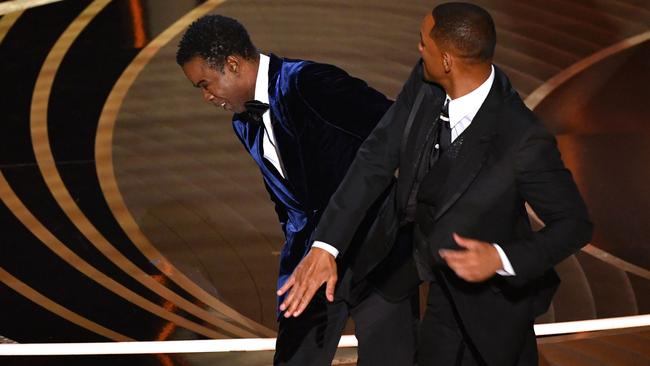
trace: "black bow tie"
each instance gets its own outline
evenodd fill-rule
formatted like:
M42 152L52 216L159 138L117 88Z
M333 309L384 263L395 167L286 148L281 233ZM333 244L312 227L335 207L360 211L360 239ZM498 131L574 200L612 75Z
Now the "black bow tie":
M262 116L269 108L269 104L261 102L257 100L251 100L244 103L246 111L251 117L257 121L262 121Z

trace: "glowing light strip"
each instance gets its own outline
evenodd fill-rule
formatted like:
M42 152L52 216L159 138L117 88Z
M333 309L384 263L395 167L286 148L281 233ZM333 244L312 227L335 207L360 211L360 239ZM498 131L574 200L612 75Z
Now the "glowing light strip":
M534 327L536 336L546 336L598 331L618 329L633 328L637 327L650 326L650 313L644 315L630 316L577 321L542 324L535 324Z
M134 48L141 48L145 46L147 42L147 36L144 23L143 10L143 6L139 0L130 0L129 5L132 16L132 21L134 41Z
M6 14L10 13L24 10L35 7L52 3L61 1L63 0L14 0L12 1L7 1L0 4L0 15Z
M261 351L270 351L275 349L275 338L251 338L243 339L200 340L182 341L140 342L73 343L51 344L0 344L0 356L53 355L89 355L128 354L187 353ZM536 336L544 336L607 330L650 326L650 314L645 315L578 321L534 325ZM355 336L343 336L338 344L341 348L358 346Z
M524 101L526 105L529 109L533 110L552 92L561 85L579 73L598 62L612 55L642 43L650 39L650 31L648 31L625 39L613 45L599 51L577 62L554 76L531 93Z
M595 257L605 262L626 272L634 274L645 279L650 280L650 270L641 267L625 261L591 244L589 244L582 248L582 251Z
M16 12L3 16L0 20L0 45L11 28L16 22L23 12Z
M2 282L26 298L56 315L90 331L103 336L110 340L119 341L136 341L134 339L119 333L90 320L77 313L70 310L64 307L37 291L18 279L1 267L0 268L0 282ZM8 343L3 341L4 337L0 336L0 343Z

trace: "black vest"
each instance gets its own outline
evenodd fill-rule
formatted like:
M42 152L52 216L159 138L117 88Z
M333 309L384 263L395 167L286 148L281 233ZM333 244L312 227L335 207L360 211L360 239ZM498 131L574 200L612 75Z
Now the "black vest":
M417 226L423 224L422 214L435 208L435 200L439 194L460 151L465 137L464 132L456 138L442 155L433 148L439 140L438 133L438 121L428 129L422 154L419 159L418 168L403 220L395 242L387 258L368 278L385 297L395 302L413 291L404 291L404 288L414 290L419 280L433 280L431 269L435 260L439 260L427 254L432 252L423 236L418 231Z
M442 260L436 253L440 247L436 247L437 243L431 243L426 240L426 232L431 231L435 224L434 216L441 199L441 190L444 186L455 161L457 159L465 137L465 133L460 134L443 154L436 156L432 156L433 162L421 181L416 196L415 225L413 237L413 251L415 263L421 280L434 281L432 269L436 264L443 264Z

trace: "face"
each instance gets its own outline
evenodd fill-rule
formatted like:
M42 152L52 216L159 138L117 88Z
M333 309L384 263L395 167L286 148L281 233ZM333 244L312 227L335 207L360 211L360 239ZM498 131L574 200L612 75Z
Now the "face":
M182 68L186 76L192 83L197 88L201 89L204 100L224 109L231 112L240 113L245 110L244 103L252 98L254 91L254 86L247 86L242 73L245 69L239 59L231 56L228 57L222 71L213 69L201 56L195 56L183 65Z
M424 78L429 81L440 82L445 74L443 59L443 54L436 43L431 37L430 34L435 24L432 14L428 14L423 20L420 30L420 41L418 45L418 49L422 57L424 68Z

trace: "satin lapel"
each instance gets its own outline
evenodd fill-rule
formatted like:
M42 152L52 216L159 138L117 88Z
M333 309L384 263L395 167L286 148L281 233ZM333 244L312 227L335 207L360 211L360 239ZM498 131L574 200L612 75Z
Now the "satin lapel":
M407 146L405 155L401 164L400 175L406 177L406 180L408 189L401 189L399 197L399 207L403 207L406 203L416 176L417 169L424 153L424 145L426 141L426 136L429 130L436 121L442 107L444 99L444 93L435 87L425 83L426 93L417 112L408 138L406 142Z
M481 170L489 156L493 142L496 136L496 125L498 121L499 109L502 97L498 83L496 80L486 100L468 128L464 132L464 141L459 155L453 163L453 166L446 181L441 190L441 198L439 208L434 217L437 221L457 201L468 188Z
M425 96L416 115L412 130L407 143L415 149L407 149L413 152L407 157L411 159L411 168L415 171L424 152L423 148L426 141L426 137L427 133L436 121L442 107L443 102L442 98L435 98L433 90L427 87Z
M269 87L268 87L272 126L276 144L285 174L285 182L299 201L309 206L304 165L300 142L293 129L293 116L287 105L290 105L290 99L295 97L291 83L292 79L289 73L293 71L299 71L300 62L295 62L296 66L287 68L291 70L285 72L283 65L285 61L271 53L269 68Z

